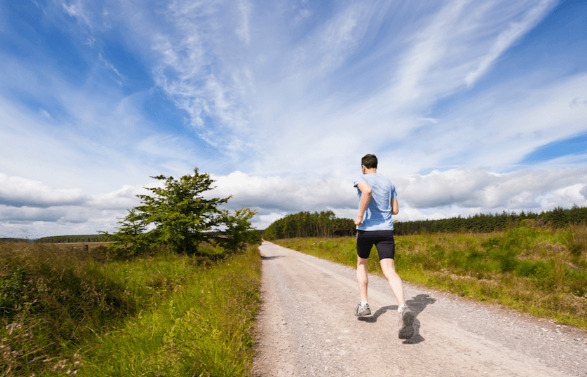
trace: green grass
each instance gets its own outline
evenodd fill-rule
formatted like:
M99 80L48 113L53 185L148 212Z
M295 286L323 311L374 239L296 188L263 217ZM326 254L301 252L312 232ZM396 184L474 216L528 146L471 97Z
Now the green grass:
M250 251L245 254L235 256L231 260L200 272L183 285L174 287L174 292L165 302L147 310L140 311L137 316L126 321L123 327L100 337L98 341L85 345L89 350L87 355L88 359L81 371L86 376L243 376L248 375L253 354L252 332L259 302L260 259L257 252Z
M477 300L499 304L541 317L587 329L587 225L573 225L563 229L551 229L538 226L529 220L522 225L503 232L479 234L451 233L396 236L396 264L399 275L407 281ZM336 239L292 239L275 241L281 245L352 267L356 265L355 239L348 237ZM381 275L381 271L374 248L369 261L369 272Z
M0 243L0 325L0 376L50 376L76 373L86 376L173 376L177 375L216 376L248 376L253 355L252 339L254 318L260 304L259 293L261 260L256 246L217 262L219 249L207 246L214 258L196 257L159 252L155 255L127 260L114 259L105 247L92 248L88 251L64 246L17 243Z

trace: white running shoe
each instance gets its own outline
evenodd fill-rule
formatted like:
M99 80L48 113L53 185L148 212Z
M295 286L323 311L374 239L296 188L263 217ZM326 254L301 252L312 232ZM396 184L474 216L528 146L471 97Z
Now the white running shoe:
M410 339L414 334L414 329L413 325L415 317L414 312L410 310L407 306L404 306L402 311L398 312L399 318L399 323L400 329L398 335L400 339Z
M364 305L358 304L355 310L355 315L360 317L363 316L367 316L371 315L371 311L369 305L367 304Z

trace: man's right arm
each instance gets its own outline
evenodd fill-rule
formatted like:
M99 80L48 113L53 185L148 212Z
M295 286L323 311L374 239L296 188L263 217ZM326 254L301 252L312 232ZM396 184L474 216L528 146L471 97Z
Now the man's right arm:
M358 227L363 221L364 215L368 207L372 194L372 190L369 184L364 181L362 181L357 184L357 188L361 191L361 197L359 205L359 213L357 217L354 222Z
M392 199L392 213L393 215L397 215L399 212L399 207L397 197Z

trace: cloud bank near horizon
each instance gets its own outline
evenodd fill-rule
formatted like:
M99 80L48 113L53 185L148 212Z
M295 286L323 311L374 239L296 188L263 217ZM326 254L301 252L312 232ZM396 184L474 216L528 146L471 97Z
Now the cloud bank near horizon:
M526 212L538 213L558 207L587 206L587 184L575 183L579 181L587 181L587 172L583 169L572 168L558 171L520 171L503 174L496 174L484 169L454 169L400 178L394 181L400 194L400 221L406 221L464 216L471 216L479 213ZM40 182L0 174L0 222L6 227L21 236L34 238L44 235L69 234L68 229L79 229L75 234L94 234L98 231L113 231L114 219L123 217L127 210L139 204L136 195L146 193L145 186L126 186L112 192L86 196L80 194L79 190L62 190L50 188ZM357 203L356 191L352 186L352 180L332 176L312 179L301 183L293 178L251 176L238 171L225 176L213 176L215 189L207 192L205 196L224 197L232 196L224 208L235 209L244 207L255 208L258 212L252 224L259 229L264 229L274 221L288 214L302 211L317 212L331 210L339 217L351 218L355 215ZM27 233L31 222L42 226L46 233L42 234Z

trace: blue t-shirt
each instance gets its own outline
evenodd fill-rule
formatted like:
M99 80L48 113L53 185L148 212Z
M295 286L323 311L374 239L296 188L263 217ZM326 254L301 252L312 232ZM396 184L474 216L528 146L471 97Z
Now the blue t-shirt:
M361 192L357 187L360 182L364 181L372 188L372 195L364 217L363 223L356 228L359 230L371 231L380 230L394 230L392 218L392 199L397 198L396 188L387 177L378 173L374 174L365 174L354 181L354 185L357 189L359 201L360 203Z

